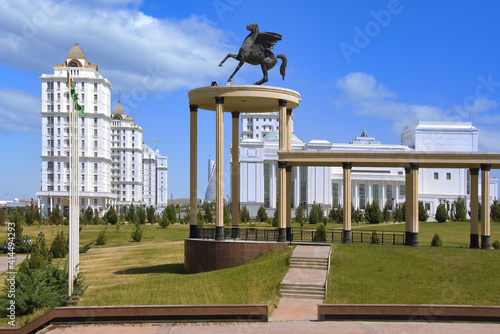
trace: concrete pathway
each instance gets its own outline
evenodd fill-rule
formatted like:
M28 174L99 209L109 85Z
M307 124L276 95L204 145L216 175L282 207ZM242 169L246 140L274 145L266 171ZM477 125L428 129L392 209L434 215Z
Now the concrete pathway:
M0 273L2 273L8 269L8 256L0 256ZM27 255L25 254L21 254L23 255L16 255L15 258L15 266L17 266L25 259Z
M297 298L281 297L277 307L272 314L269 320L270 322L303 320L314 321L317 319L317 305L323 302L320 299ZM285 276L282 282L282 286L289 285L298 285L302 284L319 285L324 285L327 277L327 269L312 269L296 267L291 267ZM330 254L331 246L297 245L292 254L292 258L323 259L328 259Z

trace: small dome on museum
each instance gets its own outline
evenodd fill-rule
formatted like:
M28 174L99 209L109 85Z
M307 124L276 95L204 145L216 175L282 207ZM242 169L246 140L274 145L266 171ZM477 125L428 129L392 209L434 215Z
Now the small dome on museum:
M117 104L113 107L112 114L119 114L124 115L125 113L124 114L124 109L119 100L118 100Z
M279 139L279 130L275 130L277 131L273 131L267 134L263 139L264 140ZM293 133L291 134L292 140L301 140Z
M77 42L70 50L67 57L69 59L85 59L86 61L86 58L81 48Z
M360 137L369 137L366 131L366 129L364 129Z

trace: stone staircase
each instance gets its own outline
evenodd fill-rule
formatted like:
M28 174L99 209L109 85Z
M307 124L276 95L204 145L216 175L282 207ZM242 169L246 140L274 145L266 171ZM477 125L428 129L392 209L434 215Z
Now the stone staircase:
M323 300L325 295L325 287L326 275L328 271L328 266L329 256L325 257L325 256L299 256L292 254L290 261L290 269L288 279L285 277L281 284L280 289L281 297L290 298L317 299Z
M305 257L296 257L292 256L290 260L290 267L292 268L309 269L313 269L328 270L328 258Z
M281 297L290 298L318 299L323 300L325 295L325 284L292 284L282 283L280 289Z

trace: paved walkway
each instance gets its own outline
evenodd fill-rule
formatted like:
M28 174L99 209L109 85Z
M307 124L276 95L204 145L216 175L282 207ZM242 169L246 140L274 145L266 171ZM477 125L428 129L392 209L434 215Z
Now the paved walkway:
M277 321L279 322L255 323L192 323L172 324L168 323L160 324L109 325L50 326L38 333L59 334L204 334L215 333L219 334L234 333L338 333L376 334L380 333L387 334L417 333L426 334L468 334L472 333L491 334L500 334L500 324L453 322L439 323L417 322L344 322L340 321L330 322L300 321Z
M316 299L288 298L280 298L279 304L272 314L269 320L271 322L282 321L307 320L311 321L317 319L317 305L323 301ZM290 268L288 272L281 283L294 284L324 284L327 276L327 271L319 269L312 269ZM313 246L297 245L292 254L292 257L311 258L328 258L331 248L326 246Z
M0 273L2 273L8 269L8 256L0 256ZM17 266L25 259L27 255L25 254L21 255L16 255L15 258L15 266Z

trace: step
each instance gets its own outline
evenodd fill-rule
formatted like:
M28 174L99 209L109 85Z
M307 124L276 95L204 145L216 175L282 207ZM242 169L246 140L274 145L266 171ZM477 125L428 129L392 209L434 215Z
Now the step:
M327 268L323 266L307 265L297 265L295 264L290 266L292 268L306 269L323 270L327 271Z
M325 285L323 284L309 284L289 283L282 283L281 285L281 289L286 288L290 289L294 289L313 290L324 291Z
M314 299L323 300L324 298L324 296L309 295L303 294L292 294L284 293L286 294L281 294L281 297L288 298L307 299Z

